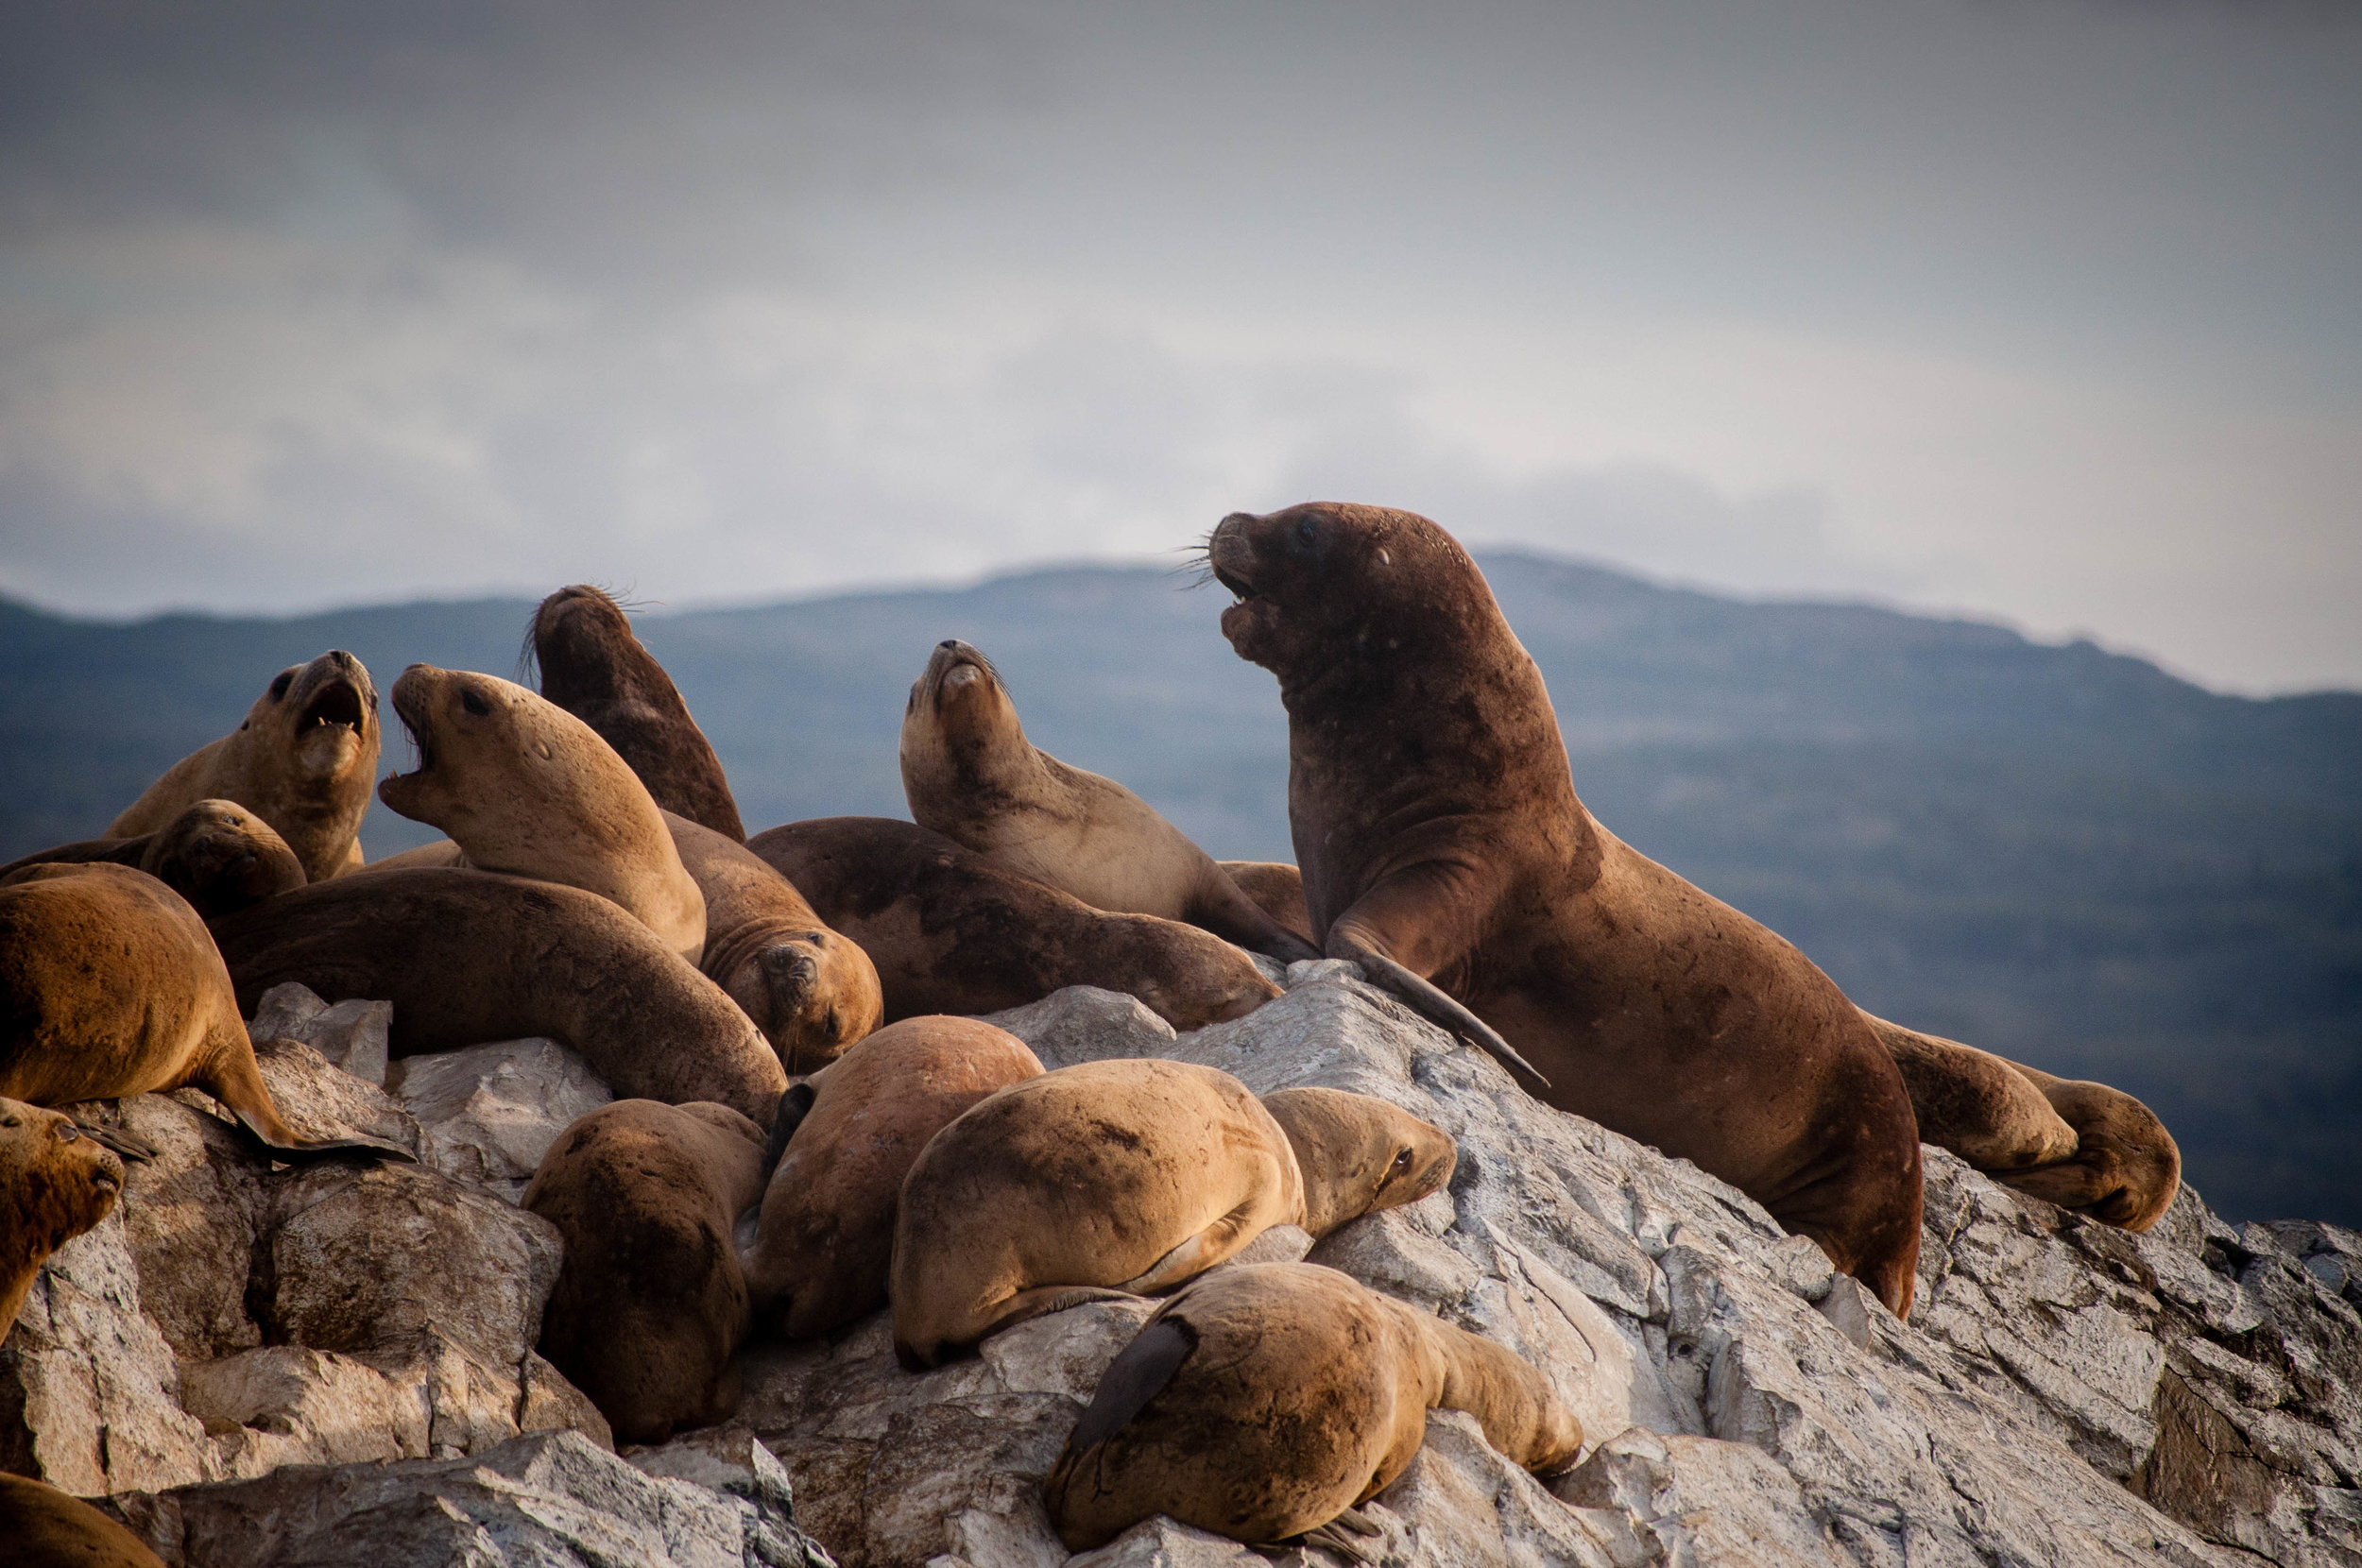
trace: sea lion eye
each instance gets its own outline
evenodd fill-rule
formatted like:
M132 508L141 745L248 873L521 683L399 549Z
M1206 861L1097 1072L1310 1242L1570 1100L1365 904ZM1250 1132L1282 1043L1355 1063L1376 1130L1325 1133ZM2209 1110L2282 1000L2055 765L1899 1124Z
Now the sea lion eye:
M283 672L275 678L268 689L267 694L272 701L277 702L283 699L292 683L293 671Z
M464 709L471 714L480 716L488 715L489 710L488 705L481 695L472 690L465 690L462 693L462 705Z
M1316 535L1316 524L1314 520L1309 517L1300 520L1297 526L1297 537L1303 544L1309 545L1313 542Z
M1405 1172L1409 1169L1412 1156L1412 1150L1407 1147L1398 1150L1395 1157L1389 1174Z
M70 1120L60 1123L55 1130L57 1137L62 1142L77 1141L81 1134L77 1127Z

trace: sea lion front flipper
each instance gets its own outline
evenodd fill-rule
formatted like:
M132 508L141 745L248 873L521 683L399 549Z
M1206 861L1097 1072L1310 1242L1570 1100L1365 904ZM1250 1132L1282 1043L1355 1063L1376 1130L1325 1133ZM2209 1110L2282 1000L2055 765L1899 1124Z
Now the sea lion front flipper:
M793 1085L780 1097L762 1158L762 1171L763 1182L767 1185L795 1133L812 1110L817 1097L817 1092L808 1080Z
M76 1126L80 1132L123 1159L143 1163L152 1161L160 1151L156 1146L128 1129L89 1122L75 1116Z
M1286 964L1324 957L1319 947L1304 936L1286 928L1251 899L1222 866L1208 858L1194 898L1184 915L1189 921L1249 951L1261 953Z
M1068 1440L1067 1452L1080 1456L1108 1440L1131 1422L1149 1402L1168 1385L1197 1347L1197 1335L1183 1320L1162 1315L1150 1321L1103 1373L1091 1401Z
M1242 1243L1240 1234L1257 1204L1251 1199L1169 1251L1138 1277L1123 1282L1118 1288L1124 1293L1140 1296L1163 1295L1238 1253Z
M1550 1082L1469 1009L1426 979L1470 952L1497 895L1486 874L1460 861L1433 858L1388 873L1330 923L1326 941L1326 956L1360 963L1370 981L1441 1028L1497 1059L1532 1089L1549 1090Z
M1486 1052L1533 1086L1548 1090L1550 1082L1513 1048L1495 1030L1439 988L1386 956L1331 937L1331 956L1348 958L1361 965L1370 982L1450 1033Z
M1098 1301L1138 1301L1137 1293L1118 1288L1093 1287L1061 1286L1039 1287L1019 1292L1010 1298L1003 1311L978 1337L979 1341L1036 1317Z
M1347 1561L1361 1564L1375 1564L1382 1560L1362 1543L1363 1539L1383 1537L1383 1529L1357 1508L1349 1508L1329 1522L1303 1532L1287 1544L1323 1549ZM1283 1547L1275 1546L1254 1548L1266 1555L1275 1555Z

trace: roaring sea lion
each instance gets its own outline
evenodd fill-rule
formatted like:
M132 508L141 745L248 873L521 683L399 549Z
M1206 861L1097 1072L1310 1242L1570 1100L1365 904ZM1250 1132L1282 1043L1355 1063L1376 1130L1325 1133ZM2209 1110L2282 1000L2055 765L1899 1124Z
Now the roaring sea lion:
M564 1260L544 1316L539 1351L593 1401L621 1440L658 1444L678 1429L715 1423L735 1411L741 1389L731 1360L749 1329L748 1292L732 1242L735 1219L762 1196L762 1129L724 1105L628 1099L612 1102L576 1120L551 1144L521 1204L556 1224L565 1236Z
M1314 1264L1243 1265L1195 1282L1164 1304L1109 1367L1044 1485L1050 1518L1070 1551L1091 1550L1158 1512L1246 1543L1275 1543L1319 1528L1393 1483L1421 1447L1428 1409L1442 1406L1473 1414L1491 1446L1525 1469L1549 1475L1573 1465L1583 1440L1581 1425L1538 1371L1509 1351Z
M301 862L277 832L258 815L229 800L206 799L196 802L157 831L126 838L98 839L57 846L0 866L0 879L31 864L108 862L131 866L158 878L188 901L204 919L232 912L307 882Z
M747 1282L759 1319L792 1338L823 1335L885 1304L899 1196L909 1168L933 1135L984 1098L1009 1084L1040 1076L1043 1065L1022 1040L979 1019L930 1016L906 1019L872 1033L789 1095L811 1097L764 1192L756 1244L746 1259Z
M193 1086L215 1098L256 1138L282 1157L357 1150L412 1160L409 1150L368 1136L306 1141L285 1123L261 1076L222 957L194 908L158 879L131 868L96 862L34 865L0 880L0 1095L47 1107ZM271 899L246 912L265 912L281 899Z
M532 691L497 677L417 664L407 668L392 689L392 705L419 752L418 768L389 775L379 787L380 798L398 814L439 827L457 844L469 866L574 886L606 896L642 921L674 950L695 963L704 946L706 911L698 885L683 865L659 808L630 768L587 724Z
M1195 927L1151 916L1106 913L916 826L888 819L843 817L791 824L758 834L747 845L789 879L831 927L852 938L874 962L883 986L886 1021L932 1014L967 1014L998 1012L1080 983L1130 994L1181 1031L1242 1015L1280 993L1242 950Z
M588 585L573 585L548 596L538 609L528 638L540 672L541 695L586 722L626 761L660 807L742 843L745 832L720 762L666 672L638 640L623 609L605 592Z
M1281 862L1226 861L1216 862L1264 913L1285 929L1302 934L1310 929L1300 871L1292 863Z
M1207 541L1212 574L1237 596L1221 625L1239 655L1275 673L1291 730L1290 817L1313 934L1330 957L1358 961L1373 980L1495 1055L1529 1054L1548 1080L1547 1101L1692 1161L1749 1193L1790 1230L1810 1236L1899 1315L1908 1310L1920 1236L1921 1173L1916 1125L1902 1078L1863 1014L1792 945L1615 839L1581 805L1544 683L1467 554L1440 527L1409 512L1309 503L1269 515L1226 517Z
M705 904L707 936L699 964L762 1029L790 1074L818 1069L878 1027L882 1012L882 992L877 969L858 944L826 926L788 878L740 842L668 810L662 813L681 861L699 887Z
M0 1541L9 1543L8 1562L14 1568L164 1568L161 1559L128 1529L86 1502L42 1482L0 1473Z
M163 775L109 827L106 837L126 839L162 829L190 806L202 799L230 799L260 815L298 856L310 881L320 881L363 863L357 836L381 753L376 690L364 665L340 648L282 672L252 706L237 730L188 756Z
M1361 1214L1416 1201L1449 1179L1455 1150L1446 1133L1378 1099L1334 1091L1292 1091L1261 1102L1232 1076L1203 1065L1155 1059L1117 1059L1077 1065L1023 1081L979 1102L931 1139L904 1180L896 1223L890 1280L897 1353L906 1366L931 1366L992 1333L1042 1313L1119 1294L1159 1294L1223 1262L1274 1225L1293 1224L1318 1236Z
M911 691L900 734L899 762L906 795L915 822L1102 911L1150 915L1199 926L1240 946L1288 962L1319 958L1317 947L1270 919L1205 852L1131 791L1112 779L1068 765L1030 743L999 673L983 654L963 641L940 642Z
M111 1210L123 1188L124 1173L121 1162L63 1115L10 1098L0 1099L0 1339L6 1339L43 1261L67 1240L95 1226Z
M393 1001L390 1051L404 1056L531 1035L556 1038L580 1052L616 1095L678 1103L716 1100L768 1126L787 1081L777 1056L753 1024L722 990L612 902L578 888L463 868L379 871L297 890L213 925L242 1005L251 1009L273 984L296 980L329 1000L361 997Z

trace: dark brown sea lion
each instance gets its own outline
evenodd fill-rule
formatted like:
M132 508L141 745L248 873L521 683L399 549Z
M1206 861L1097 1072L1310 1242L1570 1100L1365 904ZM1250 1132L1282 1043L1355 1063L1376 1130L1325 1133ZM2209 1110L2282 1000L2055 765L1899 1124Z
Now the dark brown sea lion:
M42 1482L0 1473L0 1542L6 1542L6 1561L13 1568L164 1568L161 1559L129 1530L91 1505Z
M1615 839L1580 804L1545 685L1465 552L1436 524L1406 512L1309 503L1262 517L1233 514L1208 541L1212 573L1239 598L1221 620L1236 651L1277 674L1291 726L1290 817L1313 933L1330 956L1358 961L1376 981L1486 1049L1525 1051L1549 1079L1548 1101L1690 1160L1751 1194L1789 1229L1810 1236L1899 1315L1908 1310L1920 1233L1920 1158L1915 1121L1901 1076L1862 1014L1792 945Z
M551 1144L521 1204L556 1224L565 1236L564 1262L544 1316L539 1351L593 1401L621 1440L661 1443L676 1429L713 1424L736 1410L740 1386L731 1362L749 1327L748 1293L732 1240L736 1218L762 1196L762 1129L727 1106L708 1102L673 1105L625 1099L575 1120Z
M918 824L1102 911L1152 915L1199 926L1244 947L1288 962L1321 957L1310 942L1284 929L1249 899L1216 862L1134 793L1114 780L1070 766L1031 744L998 673L978 650L951 639L937 645L909 698L899 742L900 771L912 816Z
M1193 926L1149 916L1106 913L912 824L876 818L843 817L791 824L758 834L747 846L788 878L830 927L851 937L874 962L883 987L886 1021L931 1014L983 1014L1027 1003L1069 985L1083 984L1129 993L1181 1031L1241 1015L1279 994L1243 951Z
M92 840L52 847L0 866L0 878L31 864L108 862L131 866L163 881L208 919L232 912L307 882L303 867L286 843L258 815L229 800L206 799L195 803L161 829L133 837Z
M890 1025L863 1040L790 1094L813 1097L765 1189L755 1248L746 1259L747 1280L759 1320L792 1338L823 1335L885 1304L899 1197L909 1169L933 1135L988 1095L1042 1073L1042 1065L1023 1041L980 1019L926 1015Z
M588 723L629 764L662 808L742 843L745 832L720 762L666 672L637 639L624 612L607 593L590 585L573 585L550 595L538 609L528 637L540 671L541 695Z
M787 1080L771 1047L728 996L613 902L577 888L469 869L380 871L300 889L215 923L212 930L248 1010L273 984L298 980L330 1001L357 997L393 1001L390 1051L404 1056L525 1036L553 1037L573 1047L617 1095L675 1104L711 1099L768 1126Z
M9 1097L0 1100L0 1339L4 1339L15 1321L42 1262L66 1241L101 1222L123 1191L124 1173L121 1162L65 1116ZM9 1538L0 1527L0 1542Z
M1216 862L1264 913L1287 929L1302 934L1309 930L1309 917L1306 905L1301 874L1292 863L1280 862L1226 861Z
M363 863L357 834L368 803L381 749L376 690L364 665L346 650L331 650L309 662L282 672L251 707L239 729L192 754L164 774L110 826L105 836L124 839L157 831L199 799L229 799L259 814L298 856L310 881L320 881Z
M1272 1226L1292 1223L1319 1236L1363 1213L1414 1202L1448 1181L1456 1151L1447 1134L1382 1100L1339 1091L1290 1091L1259 1101L1232 1076L1204 1065L1156 1059L1118 1059L1081 1065L1020 1082L979 1102L931 1139L902 1183L890 1276L897 1352L906 1366L931 1366L994 1332L1044 1312L1111 1295L1163 1293L1228 1258Z
M1394 1482L1422 1445L1428 1410L1441 1406L1472 1413L1495 1449L1524 1468L1548 1475L1573 1465L1583 1440L1581 1425L1538 1371L1507 1350L1316 1265L1275 1263L1237 1267L1192 1283L1161 1308L1109 1367L1044 1485L1050 1517L1070 1551L1091 1550L1158 1512L1246 1543L1275 1543L1321 1527Z

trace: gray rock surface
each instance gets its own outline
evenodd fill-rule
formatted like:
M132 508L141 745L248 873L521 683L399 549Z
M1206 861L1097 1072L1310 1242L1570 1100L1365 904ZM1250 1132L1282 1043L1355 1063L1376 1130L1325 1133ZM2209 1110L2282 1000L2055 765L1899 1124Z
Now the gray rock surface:
M986 1015L983 1019L1024 1040L1049 1070L1099 1060L1161 1055L1177 1036L1172 1027L1131 995L1089 986L1072 986L1023 1006Z
M527 1038L403 1059L391 1065L388 1082L402 1106L424 1129L423 1159L430 1167L459 1181L481 1186L513 1202L521 1199L548 1147L567 1126L613 1099L607 1086L576 1053L551 1039Z
M285 1039L312 1047L329 1065L383 1088L386 1082L392 1003L351 998L331 1005L300 983L286 982L265 991L248 1026L248 1035L258 1049L272 1041Z

